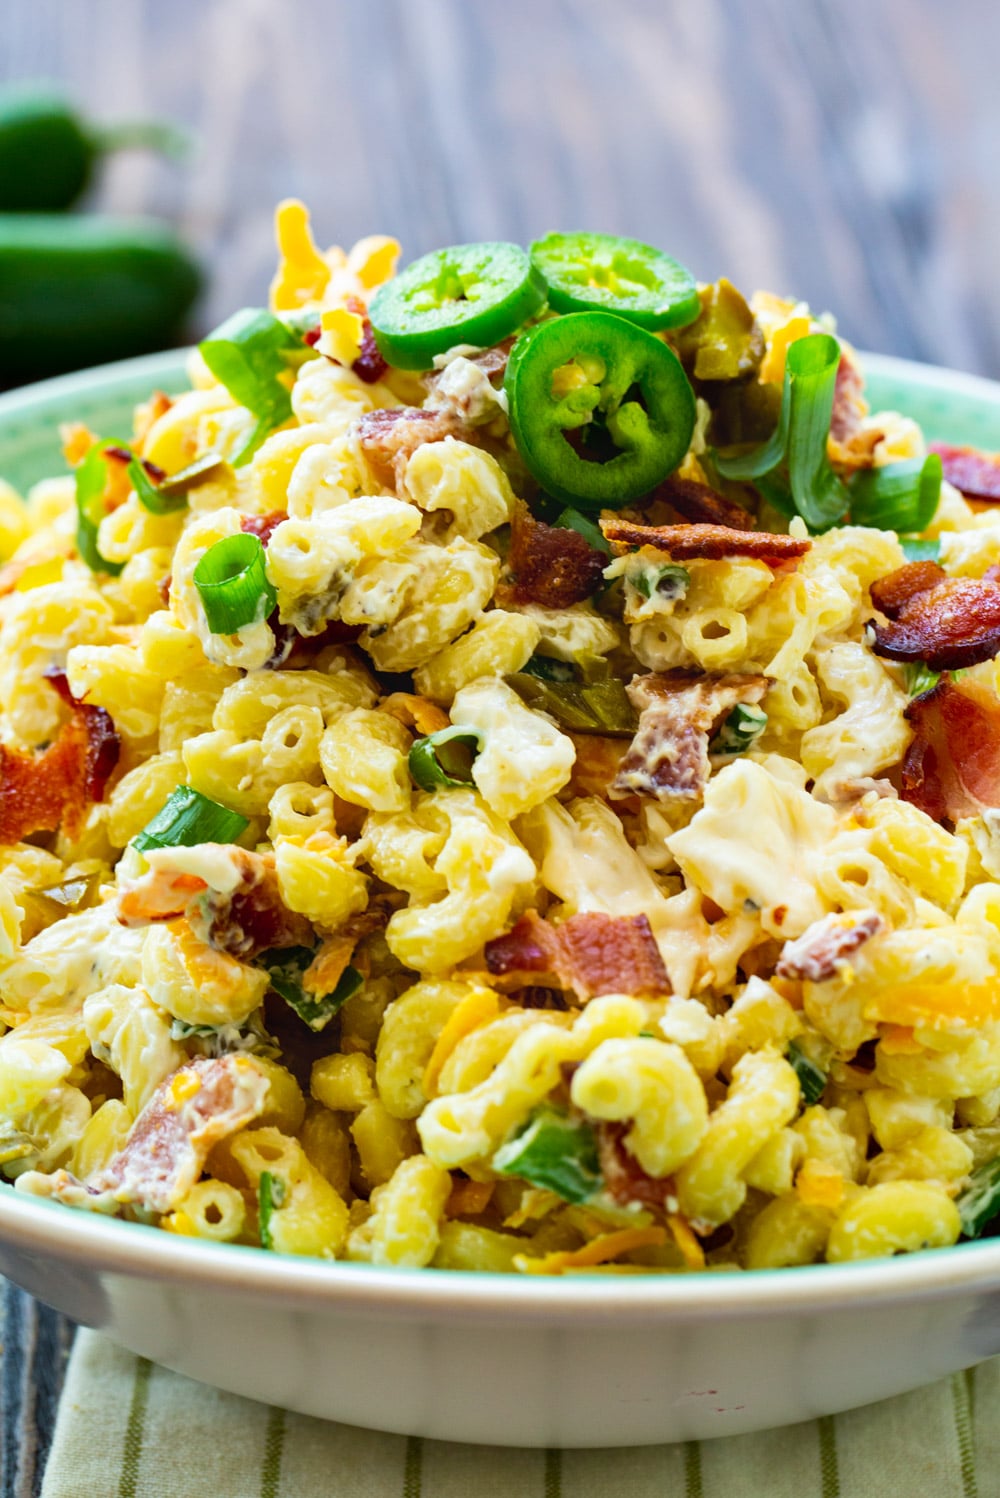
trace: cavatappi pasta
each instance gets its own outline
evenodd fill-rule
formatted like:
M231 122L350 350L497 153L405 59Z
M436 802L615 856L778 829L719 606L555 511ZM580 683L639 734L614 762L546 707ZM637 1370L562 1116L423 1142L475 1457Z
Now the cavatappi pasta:
M268 312L238 314L190 357L190 391L139 406L128 447L80 426L63 433L71 475L0 499L0 1170L18 1189L213 1241L379 1264L527 1273L684 1271L837 1262L953 1244L1000 1213L1000 585L1000 522L941 477L912 421L865 408L856 356L803 306L715 283L653 323L605 275L537 290L551 256L506 295L518 321L501 329L490 297L516 247L492 246L492 266L435 291L439 351L399 313L398 245L382 237L320 254L301 204L278 209L279 264ZM803 459L795 428L807 403L824 440ZM563 430L538 439L532 400ZM406 312L432 323L422 288ZM635 379L614 393L619 360Z

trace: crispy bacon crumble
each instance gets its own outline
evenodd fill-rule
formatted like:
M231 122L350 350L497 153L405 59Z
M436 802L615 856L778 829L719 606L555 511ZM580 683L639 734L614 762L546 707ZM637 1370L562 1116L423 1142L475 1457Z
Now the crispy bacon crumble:
M694 559L718 560L731 557L747 557L761 560L773 568L795 562L810 549L811 541L790 536L735 528L716 524L687 524L672 526L646 526L618 518L601 518L601 529L608 540L621 551L636 547L648 547L679 561Z
M537 603L550 608L567 608L591 596L601 585L606 556L590 545L583 536L573 529L551 526L535 519L523 501L517 501L512 518L508 560L512 575L510 597L514 604Z
M872 603L890 622L868 621L873 634L873 650L877 655L905 662L923 662L938 672L970 667L991 659L1000 651L1000 584L989 578L950 578L935 562L925 561L906 564L871 586Z
M699 798L710 774L709 740L712 730L737 703L760 703L769 685L767 677L747 675L717 676L694 676L686 670L636 677L625 690L640 716L638 729L612 783L610 793L612 800L638 794L662 800L675 799L690 800Z
M491 975L511 980L515 986L537 983L573 991L581 1002L607 993L640 994L665 994L672 991L668 976L646 915L612 916L597 912L580 912L556 926L529 910L508 933L485 943L486 966Z
M946 677L929 691L913 699L904 713L915 733L901 768L901 795L940 823L981 814L984 809L1000 806L1000 704L994 694L979 683L967 679L956 684Z
M120 740L110 715L104 709L78 701L71 693L64 672L52 672L46 678L71 709L71 715L61 727L54 741L45 750L32 752L0 745L0 845L10 845L39 832L54 832L62 826L71 839L79 835L91 805L100 801L120 755Z

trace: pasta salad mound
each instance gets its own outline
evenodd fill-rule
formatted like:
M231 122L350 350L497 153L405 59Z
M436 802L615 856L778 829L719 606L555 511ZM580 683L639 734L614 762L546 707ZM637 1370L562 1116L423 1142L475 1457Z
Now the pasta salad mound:
M926 442L913 420L867 408L858 356L805 304L704 284L652 246L596 233L448 247L396 271L399 245L379 236L320 254L303 205L277 209L279 261L268 308L236 312L192 353L186 393L149 396L126 434L63 429L70 475L0 499L0 1170L18 1190L193 1237L338 1260L531 1274L680 1272L833 1263L952 1244L996 1227L1000 1203L1000 456Z

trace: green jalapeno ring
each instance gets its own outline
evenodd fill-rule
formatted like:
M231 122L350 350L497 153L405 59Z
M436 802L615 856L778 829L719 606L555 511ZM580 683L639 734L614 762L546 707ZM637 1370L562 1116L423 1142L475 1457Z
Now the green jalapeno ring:
M535 479L551 496L581 508L620 508L654 489L684 459L696 424L695 396L677 357L663 341L614 314L600 311L573 313L538 324L516 343L505 374L511 430L524 462ZM605 371L598 382L587 380L560 397L552 392L555 371L580 360L599 361ZM566 440L566 433L580 429L617 451L601 463L584 457Z
M696 282L687 269L658 249L637 240L600 233L550 233L530 246L532 263L547 283L549 305L560 314L596 309L614 313L650 331L685 326L701 314L701 303Z
M378 348L388 363L399 369L424 370L432 368L434 357L461 343L485 347L501 342L537 312L545 302L546 290L543 278L533 266L526 251L513 242L486 242L448 247L423 256L377 290L368 312Z

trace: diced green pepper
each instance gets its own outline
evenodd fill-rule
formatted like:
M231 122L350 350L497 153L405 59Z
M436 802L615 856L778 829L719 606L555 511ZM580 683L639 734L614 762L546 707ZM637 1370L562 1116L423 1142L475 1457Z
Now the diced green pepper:
M526 1127L500 1148L493 1157L493 1168L501 1174L517 1176L535 1186L552 1191L566 1201L577 1203L586 1201L600 1190L602 1183L595 1136L592 1128L582 1120L575 1119L544 1104L533 1113Z
M98 529L107 512L103 504L108 481L108 450L128 450L114 438L104 438L95 442L75 469L75 497L77 513L76 546L81 559L94 572L103 572L115 577L121 573L124 563L108 561L100 552L98 544Z
M505 678L528 705L546 711L562 726L573 730L617 736L633 736L637 726L637 718L621 681L611 678L590 683L573 680L546 680L524 670Z
M546 492L572 505L588 509L619 508L648 493L679 465L688 449L695 424L695 397L676 355L660 339L608 312L573 313L537 325L517 341L507 366L505 381L512 435L527 468ZM566 382L565 371L577 377Z

